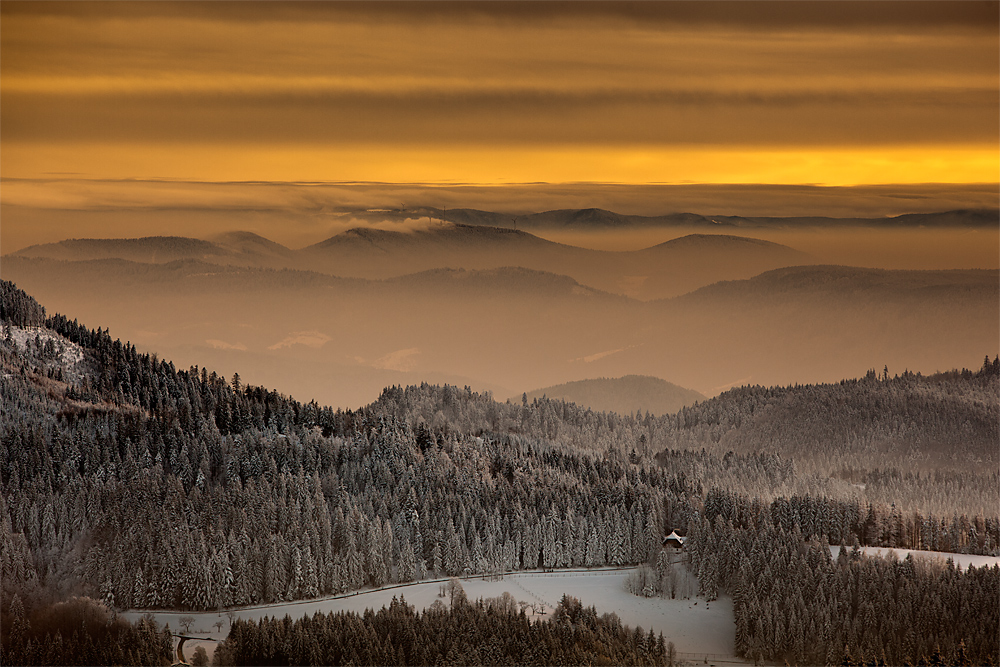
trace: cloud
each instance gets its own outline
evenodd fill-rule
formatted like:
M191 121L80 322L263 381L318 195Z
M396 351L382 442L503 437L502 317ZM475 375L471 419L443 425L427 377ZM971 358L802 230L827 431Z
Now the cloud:
M148 20L181 19L237 24L256 24L359 22L386 25L401 23L416 25L448 23L486 23L503 27L527 23L609 24L628 25L726 26L738 29L782 29L811 27L823 29L858 28L929 28L954 27L988 32L998 19L998 8L995 2L944 2L910 1L874 3L863 1L831 3L770 1L748 3L742 0L711 2L625 2L617 0L579 3L547 2L504 3L500 2L382 2L375 4L360 2L323 3L299 2L267 3L193 3L179 2L141 3L4 3L0 8L5 20L17 16L59 16L81 20Z
M413 370L416 364L414 357L420 353L420 348L408 348L394 351L381 357L373 362L371 366L378 369L401 371L405 372Z
M498 185L390 183L216 182L56 178L15 179L1 178L0 235L4 254L38 243L56 242L69 238L95 238L173 235L206 238L228 231L251 231L294 249L312 244L353 227L372 225L401 232L428 224L426 216L403 225L392 211L381 221L366 209L432 208L469 208L518 215L557 209L597 207L625 214L646 215L691 212L707 215L877 217L926 212L1000 207L996 184L917 184L839 187L788 185L547 183Z
M585 363L591 363L612 355L637 347L633 345L627 347L610 350L597 353L569 360L572 363L581 361Z
M874 217L965 208L997 208L1000 198L993 184L888 184L839 187L807 185L690 183L686 184L538 183L518 184L441 184L354 182L216 182L144 179L14 178L1 178L4 205L28 208L104 212L117 211L166 212L210 212L222 215L252 211L281 214L310 213L326 216L343 227L376 221L380 210L386 211L386 229L421 228L427 224L426 212L420 211L403 223L397 214L402 204L416 211L426 207L468 208L517 214L567 208L602 208L624 214L655 215L677 212L695 212L707 215Z
M222 340L214 339L206 339L206 343L214 349L246 351L248 349L247 346L240 342L232 344Z
M997 141L997 9L987 5L912 3L874 10L857 5L783 2L691 9L687 3L643 3L621 7L572 2L572 10L427 5L362 7L330 11L320 3L291 10L233 7L207 13L187 2L159 13L129 9L117 16L56 6L39 12L5 11L3 26L3 141L73 141L257 143L407 143L468 142L487 148L518 142L647 142L858 145L874 142ZM900 40L870 27L887 24L902 32Z
M741 379L720 386L714 387L704 394L707 396L713 396L733 388L749 385L752 379L752 376L748 376Z
M302 331L290 334L281 341L268 347L269 350L275 350L296 345L301 345L317 349L322 347L326 343L331 340L331 337L318 331Z

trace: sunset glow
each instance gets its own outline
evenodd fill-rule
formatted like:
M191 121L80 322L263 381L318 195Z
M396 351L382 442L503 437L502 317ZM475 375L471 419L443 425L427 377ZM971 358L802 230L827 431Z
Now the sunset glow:
M843 186L889 183L994 183L1000 163L996 149L976 145L958 146L797 147L643 146L506 146L266 145L168 145L158 144L61 144L55 145L7 144L4 150L4 161L15 164L18 177L43 178L59 173L111 179L144 178L197 180L209 182L234 181L350 182L355 181L438 184L597 183L656 183L809 184Z
M2 22L3 177L41 178L57 172L99 178L508 184L526 182L856 184L993 183L999 179L996 4L937 5L757 4L751 8L723 3L700 7L685 3L605 5L386 4L101 4L5 3Z

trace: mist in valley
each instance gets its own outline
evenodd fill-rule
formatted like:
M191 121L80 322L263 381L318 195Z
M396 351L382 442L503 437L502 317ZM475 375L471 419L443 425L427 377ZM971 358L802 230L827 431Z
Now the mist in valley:
M826 382L864 375L870 368L928 373L977 364L996 349L999 316L996 262L982 259L996 242L997 230L742 230L726 235L682 234L683 230L644 230L631 233L639 249L598 249L611 232L536 235L514 230L435 223L403 232L362 228L296 251L248 234L222 234L212 242L176 239L74 243L29 248L4 258L1 273L58 312L109 327L113 335L182 365L203 366L304 399L351 409L371 402L387 386L429 382L471 386L502 398L570 381L635 374L654 376L710 396L734 386ZM872 264L893 270L863 268Z
M809 263L832 264L873 268L908 269L1000 268L1000 228L944 229L940 228L882 229L870 227L859 227L783 229L765 228L741 229L726 228L714 232L719 234L747 236L795 248L808 256ZM638 250L690 234L704 234L706 230L699 228L590 230L540 230L534 233L551 241L598 250L623 251Z

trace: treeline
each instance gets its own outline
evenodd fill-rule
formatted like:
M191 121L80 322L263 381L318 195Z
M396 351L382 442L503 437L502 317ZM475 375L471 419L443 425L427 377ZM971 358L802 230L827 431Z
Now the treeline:
M692 524L686 547L703 595L712 600L722 590L733 597L736 625L736 651L748 659L810 664L997 664L1000 649L997 630L1000 625L1000 566L960 569L951 562L939 563L908 558L901 560L864 557L859 550L841 549L837 560L833 560L826 540L804 534L796 524L789 531L773 514L784 509L765 506L731 494L714 493L716 502L706 505L706 515Z
M496 403L487 395L459 402L444 389L425 386L386 389L373 407L407 421L421 420L467 432L485 431L538 434L556 443L587 449L635 451L641 454L670 450L703 449L720 456L730 451L743 454L763 452L796 459L800 465L829 466L831 475L845 468L886 469L886 462L894 457L909 460L906 470L926 472L944 468L970 470L997 460L1000 427L1000 358L986 359L979 371L964 370L926 376L906 371L894 377L872 371L866 377L832 384L779 387L749 386L735 389L663 417L595 412L564 401L541 398L522 403Z
M865 378L832 384L779 387L742 387L663 417L595 412L564 401L543 398L523 403L495 403L488 394L471 397L453 389L426 386L387 389L372 407L408 422L423 421L433 427L476 433L532 434L558 446L602 452L619 452L642 458L678 452L702 452L718 460L730 453L746 456L775 455L795 467L776 484L733 476L734 469L703 465L697 477L707 487L740 488L767 501L783 495L822 495L841 498L858 498L911 511L940 514L995 515L1000 437L1000 358L987 359L978 371L965 370L925 376L905 371L899 376L870 372Z
M105 605L88 598L75 598L53 604L36 604L27 609L19 596L15 594L5 612L0 616L2 635L0 643L0 665L124 665L169 665L172 661L172 639L169 628L159 629L151 618L142 618L134 624L114 615Z
M0 320L16 326L25 327L44 326L46 319L45 309L34 299L18 288L10 281L0 280Z
M102 329L90 330L59 315L46 319L48 327L89 350L93 373L72 385L67 395L70 400L139 407L186 432L199 428L198 417L213 423L222 435L273 428L281 433L293 428L320 428L324 436L352 434L358 414L390 415L414 427L421 422L436 433L512 435L545 441L550 446L601 453L617 452L645 460L659 452L702 452L721 459L730 451L745 456L775 454L796 467L777 484L754 475L743 477L741 467L706 465L696 472L705 487L742 488L767 500L784 495L822 495L841 498L856 497L905 510L939 514L994 515L1000 475L995 465L1000 437L1000 358L986 359L981 369L924 376L907 372L891 378L887 371L835 384L786 387L743 387L665 417L594 412L563 401L539 399L523 404L496 403L491 397L452 387L391 387L372 406L354 413L291 400L273 391L230 382L204 369L177 370L172 365L111 338ZM45 311L20 290L5 282L11 310ZM54 378L61 378L60 369L48 364Z
M865 377L832 384L779 387L748 386L731 390L713 399L679 411L674 417L680 430L701 433L701 439L717 443L717 447L740 452L759 450L765 442L769 452L798 459L816 458L830 466L835 459L867 461L869 469L884 468L885 464L871 465L871 460L885 461L897 457L908 461L907 470L928 472L941 469L968 470L998 461L997 444L1000 434L1000 358L986 358L978 371L964 370L925 376L907 371L891 377L887 368L880 373L871 370Z
M748 499L745 494L738 494L715 488L707 493L704 502L704 514L712 518L720 514L743 516L744 511L755 515L767 513L772 523L788 532L798 531L807 537L824 538L833 544L869 546L976 554L996 554L1000 543L1000 518L992 517L953 515L947 518L917 513L903 513L894 506L882 507L858 502L806 496L781 497L767 504L756 498Z
M401 598L378 611L366 610L364 614L344 612L306 616L299 620L262 618L259 622L235 620L226 640L217 648L213 665L335 665L339 664L424 665L666 665L673 662L672 645L667 647L662 636L623 626L616 615L598 615L593 607L587 608L574 598L565 595L550 619L531 622L518 608L512 597L505 593L505 597L471 603L459 597L448 607L439 601L423 612L417 612Z

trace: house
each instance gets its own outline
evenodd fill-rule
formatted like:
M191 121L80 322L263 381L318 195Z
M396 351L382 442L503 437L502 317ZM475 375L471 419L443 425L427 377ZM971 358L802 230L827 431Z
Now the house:
M676 530L674 530L662 540L662 547L679 551L683 548L685 537L677 534Z

